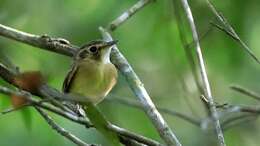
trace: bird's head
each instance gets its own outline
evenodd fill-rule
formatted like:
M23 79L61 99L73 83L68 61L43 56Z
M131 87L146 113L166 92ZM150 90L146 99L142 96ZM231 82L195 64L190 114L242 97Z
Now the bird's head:
M82 46L79 51L76 55L76 59L78 60L91 59L98 61L103 61L101 62L106 63L110 62L110 54L112 46L118 42L116 41L112 41L108 42L100 40L95 40L90 42L85 45Z

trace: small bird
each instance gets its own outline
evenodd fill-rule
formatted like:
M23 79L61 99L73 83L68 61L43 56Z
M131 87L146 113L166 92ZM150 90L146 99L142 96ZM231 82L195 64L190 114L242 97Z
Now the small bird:
M78 53L76 55L71 69L67 75L63 84L63 89L64 93L69 93L78 94L86 97L86 101L95 104L97 104L102 101L115 85L117 81L117 76L118 76L116 67L110 62L110 54L112 46L118 41L112 41L108 42L97 40L82 46Z
M76 107L70 105L70 107L74 107L74 111L79 115L84 116L86 112L88 118L92 123L97 130L102 133L105 138L109 141L112 146L120 146L119 138L117 134L112 131L108 130L109 123L101 113L95 105L102 101L107 95L115 85L117 81L117 76L118 76L116 67L110 62L110 54L112 47L117 41L113 41L107 42L97 40L99 41L93 41L81 47L79 51L75 56L73 64L71 69L67 75L63 84L63 89L64 93L68 93L76 95L84 96L87 100ZM80 107L83 106L83 109Z

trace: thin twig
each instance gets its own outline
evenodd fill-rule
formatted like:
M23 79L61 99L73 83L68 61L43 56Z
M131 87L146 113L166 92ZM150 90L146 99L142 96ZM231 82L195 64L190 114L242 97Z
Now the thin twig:
M139 99L142 105L142 108L155 126L161 137L166 143L166 144L171 145L181 146L181 144L175 135L164 120L156 108L149 95L144 87L143 83L140 80L126 59L120 52L116 45L114 45L112 52L112 60L113 62L117 62L116 65L119 70L125 77L130 87L134 93ZM112 37L106 30L101 27L100 26L100 30L103 37L105 41L113 41Z
M192 117L179 112L168 109L161 107L157 107L158 110L162 113L168 114L169 115L178 117L190 123L195 125L196 126L200 126L200 121ZM132 107L139 108L137 109L142 109L142 105L138 102L133 101L125 99L126 98L118 98L115 97L111 98L107 98L106 100L111 102L115 102L125 105Z
M31 104L25 104L23 105L22 105L18 107L12 107L4 110L0 112L2 115L7 114L12 112L17 111L24 108L29 106Z
M187 1L188 0L181 0L184 10L187 16L188 21L192 32L193 39L195 43L196 50L196 54L199 62L199 66L203 83L204 85L204 93L209 101L209 104L211 116L213 119L214 126L216 131L219 144L219 145L223 146L227 145L225 143L223 134L218 117L218 115L214 102L211 92L209 81L207 75L205 66L202 54L198 35L194 21L190 7Z
M222 107L221 107L225 112L221 114L220 113L220 117L229 117L229 115L234 115L236 113L241 114L243 114L238 116L229 118L226 120L222 122L223 125L223 129L226 129L230 126L226 126L235 121L243 121L251 117L256 118L260 115L260 107L258 106L239 105L230 105L230 104ZM240 123L242 122L238 122Z
M259 101L260 101L260 95L243 87L236 85L232 85L229 87L235 91L239 92L243 94L253 98Z
M215 25L212 25L216 27L227 34L241 45L248 54L258 63L260 63L260 61L253 52L246 44L245 42L241 40L241 39L233 28L227 20L221 13L217 11L213 4L208 0L207 1L208 7L209 7L217 19L221 24L222 25L225 27L223 28L220 26L213 23L211 23Z
M256 119L257 117L257 115L255 114L245 114L241 115L229 118L222 122L222 129L225 131L231 128L232 127L233 127L239 124L243 123L247 121L252 121L252 119Z
M111 31L113 31L119 26L122 24L133 15L144 7L151 2L155 0L137 0L139 1L135 4L121 15L114 20L109 24L107 29Z
M126 130L115 125L113 125L111 124L108 128L114 131L117 131L119 133L120 131L120 135L124 136L128 136L126 137L131 138L141 143L143 143L149 146L163 146L163 145L155 141L151 140L150 139L140 135L138 135L134 133L127 131Z
M41 115L50 126L56 131L60 134L68 139L74 143L79 146L97 146L94 144L88 144L84 142L80 139L63 128L61 127L56 123L55 123L51 117L46 114L48 113L46 113L41 109L39 107L35 107L35 108Z

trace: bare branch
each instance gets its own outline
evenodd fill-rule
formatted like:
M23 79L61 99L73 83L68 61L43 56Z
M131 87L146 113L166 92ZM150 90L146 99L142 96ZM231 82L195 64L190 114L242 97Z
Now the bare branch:
M163 146L163 145L157 142L143 136L139 135L136 134L125 130L125 129L119 127L115 125L113 125L111 124L108 128L119 133L121 134L119 135L125 136L129 138L131 138L141 143L143 143L149 146Z
M50 38L49 36L43 35L41 36L28 33L17 30L0 24L0 35L17 41L37 47L59 53L69 56L71 56L76 52L77 48L77 47L65 43L60 41L59 40L54 38Z
M113 31L119 26L125 22L133 15L144 7L151 2L155 0L137 0L139 1L135 4L121 15L110 23L107 29L111 31Z
M222 25L224 26L222 27L213 23L211 23L211 24L227 34L228 35L240 44L249 55L258 63L260 63L260 61L253 52L245 43L245 42L241 40L241 39L230 24L229 23L225 17L219 12L216 9L212 3L208 0L207 1L208 7L209 7L217 19L221 24Z
M35 108L41 115L50 126L56 131L60 134L68 139L74 143L79 146L97 146L94 144L88 144L84 142L74 135L69 132L63 128L61 127L53 121L51 117L46 114L48 113L46 113L38 107L35 107Z
M168 109L161 107L157 107L158 110L162 113L168 114L169 115L178 117L190 123L195 125L196 126L200 126L200 121L192 117L179 112ZM124 98L118 98L114 97L112 98L107 98L106 100L108 101L115 102L126 105L132 107L139 108L137 109L142 109L142 105L138 102L128 100Z
M243 94L253 98L259 101L260 101L260 95L254 92L244 88L237 85L232 85L229 87L235 91L239 92Z
M219 145L223 146L227 145L225 143L223 134L218 117L218 115L214 102L211 92L209 81L207 75L205 66L202 54L198 35L194 21L190 7L187 1L188 0L181 0L183 7L187 16L188 21L192 32L193 39L195 43L196 50L196 54L198 59L199 65L200 70L202 79L204 86L204 93L209 101L209 104L211 116L213 118L213 122L215 126L215 129L217 134Z
M171 130L168 125L160 114L156 108L149 95L144 87L143 83L141 82L139 78L133 70L131 66L129 64L126 59L120 52L116 45L114 45L114 47L112 51L112 62L116 62L115 64L120 71L125 77L130 87L134 93L139 99L142 105L142 108L148 116L153 123L160 135L163 140L169 145L174 145L181 146L181 144L175 135ZM100 27L100 30L105 41L111 41L113 40L111 35L104 29Z

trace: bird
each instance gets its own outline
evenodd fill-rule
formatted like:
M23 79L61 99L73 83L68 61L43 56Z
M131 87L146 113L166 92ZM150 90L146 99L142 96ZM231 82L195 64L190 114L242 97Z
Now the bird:
M101 113L95 106L102 101L109 93L116 84L118 75L116 67L111 63L110 59L110 55L112 47L118 42L116 41L110 41L108 42L100 40L94 40L81 47L74 57L74 60L70 69L63 83L63 92L75 95L83 96L85 102L77 105L73 110L79 115L87 116L97 130L101 132L108 141L114 146L120 146L119 138L116 133L112 132L107 129L109 123ZM71 103L70 106L75 104Z
M66 77L63 84L63 93L71 93L80 95L86 97L86 101L96 104L100 103L107 95L115 85L117 81L117 77L118 75L116 67L111 63L110 58L110 54L112 47L118 41L112 41L108 42L100 40L96 40L88 43L82 46L76 54L71 68Z

